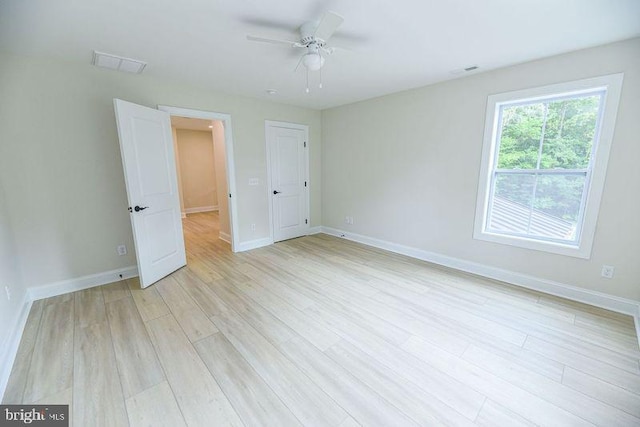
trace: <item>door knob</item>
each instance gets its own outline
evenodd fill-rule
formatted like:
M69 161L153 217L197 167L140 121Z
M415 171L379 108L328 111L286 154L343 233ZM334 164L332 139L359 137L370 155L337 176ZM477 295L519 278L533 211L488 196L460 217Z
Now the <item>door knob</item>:
M146 209L149 207L141 207L136 205L134 208L135 212L138 212Z
M273 194L275 195L281 193L280 191L273 190Z

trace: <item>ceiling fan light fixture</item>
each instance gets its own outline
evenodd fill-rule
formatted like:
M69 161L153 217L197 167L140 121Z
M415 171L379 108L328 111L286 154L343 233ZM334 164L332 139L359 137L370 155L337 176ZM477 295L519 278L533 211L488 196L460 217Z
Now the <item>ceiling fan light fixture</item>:
M303 56L302 62L304 66L311 71L316 71L320 69L324 65L325 59L318 53L308 53Z

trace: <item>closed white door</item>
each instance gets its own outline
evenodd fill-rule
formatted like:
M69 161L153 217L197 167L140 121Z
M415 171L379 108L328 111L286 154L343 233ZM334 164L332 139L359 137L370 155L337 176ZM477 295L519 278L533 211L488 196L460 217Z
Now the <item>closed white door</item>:
M134 240L141 287L147 287L186 264L186 257L182 227L178 187L169 113L115 99L114 103Z
M274 242L302 236L307 234L309 227L308 208L309 210L307 167L307 136L308 132L305 127L300 125L272 124L267 123L267 139L270 167L270 193L272 209L273 229Z

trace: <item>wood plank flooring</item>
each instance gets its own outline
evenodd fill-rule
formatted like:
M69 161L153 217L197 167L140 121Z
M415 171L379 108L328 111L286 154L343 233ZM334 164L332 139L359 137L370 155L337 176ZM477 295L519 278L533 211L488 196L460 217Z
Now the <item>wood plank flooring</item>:
M362 425L399 426L502 426L563 425L640 426L640 350L631 317L451 270L325 235L306 237L235 255L219 237L217 213L193 214L184 220L188 265L144 291L134 279L34 302L3 403L69 403L75 426L242 426L355 426Z

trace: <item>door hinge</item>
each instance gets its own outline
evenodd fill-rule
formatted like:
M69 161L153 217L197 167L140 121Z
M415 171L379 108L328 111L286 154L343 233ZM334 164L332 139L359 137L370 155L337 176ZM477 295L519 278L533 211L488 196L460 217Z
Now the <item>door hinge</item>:
M308 224L308 219L305 219L305 224Z
M307 181L305 181L304 184L305 187L307 187Z
M229 198L231 198L231 193L229 193Z
M304 145L303 145L306 149L307 144L306 140L305 142L304 140Z

